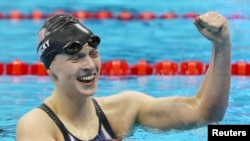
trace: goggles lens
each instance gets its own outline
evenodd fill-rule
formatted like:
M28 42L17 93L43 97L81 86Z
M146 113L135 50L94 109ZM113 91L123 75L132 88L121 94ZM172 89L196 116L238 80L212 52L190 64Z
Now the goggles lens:
M99 44L101 40L99 39L101 38L95 35L93 35L89 38L88 43L89 45L95 48L97 48L97 47Z
M63 47L62 51L63 49L63 53L65 53L69 55L73 55L79 52L80 52L80 51L82 48L82 44L80 42L77 41L71 42L67 44L65 45L67 46Z
M72 55L76 54L81 51L82 48L85 43L81 43L78 41L73 41L75 42L70 42L65 45L62 49L62 52L68 54L68 55ZM100 42L100 38L98 36L94 35L93 35L88 39L87 43L90 44L88 45L94 48L97 48Z

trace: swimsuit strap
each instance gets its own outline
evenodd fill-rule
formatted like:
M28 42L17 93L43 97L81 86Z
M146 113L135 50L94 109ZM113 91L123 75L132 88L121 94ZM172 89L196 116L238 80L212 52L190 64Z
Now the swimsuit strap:
M101 124L103 125L106 130L113 139L117 138L116 137L110 126L110 125L104 113L98 103L93 97L92 99L93 103L95 107L97 116L98 116L99 121L99 125L98 134L93 140L94 140L99 137L98 136L98 135L103 134L101 128ZM46 104L42 103L38 108L42 109L48 116L52 118L52 119L56 124L62 133L64 137L65 141L69 141L71 140L69 134L73 135L67 130L67 129L62 122L56 115ZM74 138L76 138L75 136Z
M92 100L95 106L96 110L96 114L97 114L99 119L106 130L112 138L116 138L116 137L107 119L104 113L98 103L93 97Z
M42 104L38 107L47 113L49 117L51 117L61 131L64 137L65 141L70 141L69 135L67 134L68 132L66 128L62 122L61 121L56 115L47 105L43 103L44 104Z

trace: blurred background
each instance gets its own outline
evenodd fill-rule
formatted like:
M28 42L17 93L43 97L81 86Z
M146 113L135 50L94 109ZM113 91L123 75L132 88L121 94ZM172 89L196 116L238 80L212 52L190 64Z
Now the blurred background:
M146 1L108 0L101 0L97 1L87 0L63 0L65 1L57 0L51 1L47 0L39 1L24 0L12 1L0 0L0 13L7 16L17 10L17 11L26 16L30 16L36 9L46 16L57 11L63 11L72 14L79 11L85 11L95 13L103 10L112 13L114 17L118 15L123 11L127 11L133 15L143 14L147 12L156 16L154 19L149 19L119 20L115 17L103 20L84 19L82 22L93 30L97 34L101 36L102 42L100 47L101 53L106 55L102 56L103 61L119 58L127 60L130 63L134 63L139 59L146 59L151 63L164 59L168 59L179 62L190 59L208 62L210 53L210 44L196 30L192 24L192 18L182 18L187 14L201 14L210 11L217 11L230 19L229 21L233 43L233 49L232 53L233 61L244 60L248 60L249 53L248 49L250 44L248 43L250 27L249 22L250 1L246 0L232 0L228 1L222 0L210 0L209 2L201 0L179 0L175 2L162 0ZM25 18L20 20L15 20L0 18L0 41L1 51L0 62L9 62L14 59L19 58L26 62L32 63L38 59L36 55L37 37L37 33L45 19L35 20ZM170 12L175 14L179 17L171 19L159 19L160 16ZM164 55L160 55L158 50L164 51ZM154 48L152 51L152 46L150 42L154 41ZM141 51L136 51L138 49Z
M222 123L227 124L250 124L249 112L250 84L249 80L250 70L250 40L250 0L178 0L174 1L168 0L101 0L96 1L92 0L0 0L0 113L0 141L14 141L15 133L15 127L18 120L24 113L37 106L49 95L53 89L53 85L49 77L45 77L29 75L20 75L10 76L5 74L7 68L3 67L7 64L14 64L15 60L20 60L27 65L35 64L39 59L36 53L38 41L37 40L37 34L44 22L45 18L55 13L62 12L74 15L78 17L82 23L92 29L94 33L100 36L102 40L99 48L101 56L102 62L119 59L124 60L131 65L136 63L140 60L146 60L149 64L154 65L158 62L164 60L169 60L179 64L185 61L190 61L190 65L199 60L205 66L209 61L211 53L211 43L201 36L192 23L192 19L196 16L209 11L215 11L219 12L227 18L231 30L232 48L232 63L236 71L232 79L229 108ZM96 96L104 96L119 92L123 90L132 89L141 91L156 97L170 95L193 95L198 89L203 78L203 75L181 76L155 76L146 77L138 76L122 78L105 77L101 77L99 85L99 89ZM207 128L203 127L197 129L180 132L172 131L165 133L150 129L136 128L135 132L125 140L134 140L138 141L151 140L157 140L202 141L207 139ZM13 65L10 72L20 71L19 65ZM83 18L85 14L89 14L92 16Z

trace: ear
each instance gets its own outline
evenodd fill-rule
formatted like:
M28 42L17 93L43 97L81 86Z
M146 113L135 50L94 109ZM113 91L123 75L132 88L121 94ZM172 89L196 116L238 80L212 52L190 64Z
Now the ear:
M47 72L51 79L55 81L56 79L57 81L57 76L56 75L52 70L48 69L47 68Z

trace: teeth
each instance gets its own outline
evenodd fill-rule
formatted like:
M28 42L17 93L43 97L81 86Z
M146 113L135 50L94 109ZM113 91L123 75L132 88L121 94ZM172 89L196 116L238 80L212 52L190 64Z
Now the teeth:
M89 75L91 76L87 76L79 78L79 79L83 81L86 80L92 80L93 79L95 75Z

